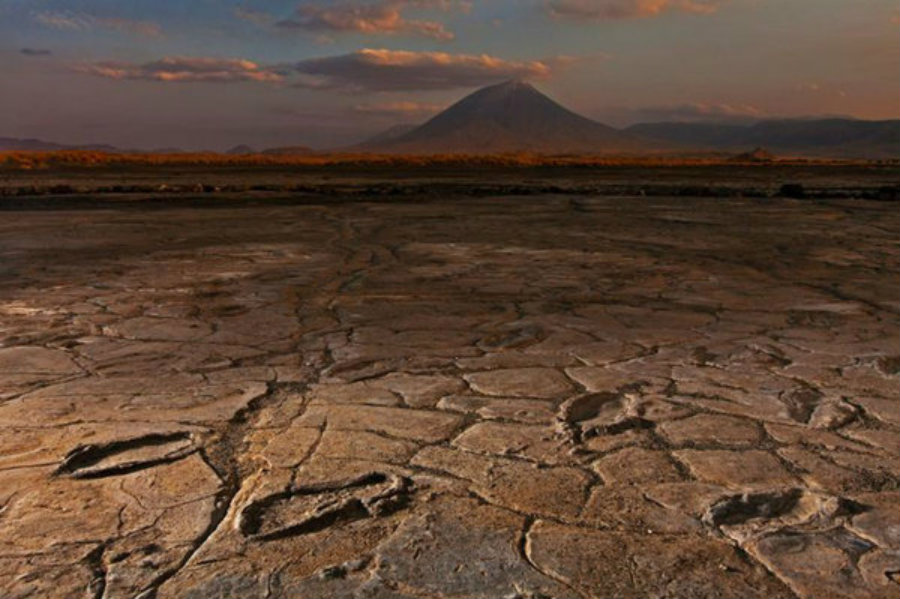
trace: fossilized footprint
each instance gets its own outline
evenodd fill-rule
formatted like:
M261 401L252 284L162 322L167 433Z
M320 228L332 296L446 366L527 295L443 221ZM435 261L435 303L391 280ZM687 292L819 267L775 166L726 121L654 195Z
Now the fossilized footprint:
M599 392L577 396L566 401L560 405L557 416L557 430L575 443L579 443L583 440L598 435L618 434L627 430L652 428L654 423L642 417L634 399L626 394L622 393Z
M238 517L238 527L242 534L251 539L264 541L317 532L337 523L384 515L401 508L408 500L411 489L411 482L404 477L380 472L372 472L353 478L301 486L293 486L285 490L253 501L243 508Z
M180 431L169 433L154 433L138 437L99 444L80 445L71 450L62 461L56 471L56 475L66 475L76 478L98 478L128 473L184 458L198 449L193 440L191 433L186 431Z

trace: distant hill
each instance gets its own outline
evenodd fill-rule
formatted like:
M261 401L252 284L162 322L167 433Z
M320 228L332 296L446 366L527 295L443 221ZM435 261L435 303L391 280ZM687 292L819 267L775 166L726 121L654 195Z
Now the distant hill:
M869 121L840 118L825 119L769 120L746 126L702 123L680 123L670 122L639 124L629 127L626 131L645 138L696 150L737 151L762 146L777 154L820 157L869 158L875 159L900 158L900 120Z
M286 147L280 147L265 149L261 153L265 155L309 155L314 153L314 150L305 146L288 146Z
M0 151L41 151L45 152L58 151L88 151L118 154L173 154L184 153L183 149L172 147L163 147L150 150L125 149L107 144L63 144L36 139L25 139L0 137Z
M227 155L250 155L256 153L254 149L247 145L242 144L233 147L223 152Z
M776 156L767 150L759 147L748 152L744 152L732 157L731 160L734 162L771 162L775 160Z
M651 151L655 148L632 134L614 129L579 115L563 107L540 92L531 85L520 81L510 81L481 89L464 98L422 125L402 134L368 141L357 148L373 152L416 154L435 153L475 153L479 154L524 151L548 154L577 153L625 153Z
M0 151L50 151L73 150L86 150L115 153L122 151L113 146L102 144L69 145L50 142L37 139L24 139L0 137Z
M395 140L420 126L417 124L399 124L379 133L365 141L362 145L376 145Z

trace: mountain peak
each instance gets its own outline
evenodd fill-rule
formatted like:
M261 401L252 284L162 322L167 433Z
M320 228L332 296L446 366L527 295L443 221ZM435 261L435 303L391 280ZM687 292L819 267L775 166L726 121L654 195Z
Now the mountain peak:
M529 99L541 98L550 101L547 97L531 84L523 79L511 79L501 83L484 87L474 92L462 100L460 103L470 99L481 102L498 101L526 101Z
M572 112L545 95L528 82L520 79L512 79L473 92L419 127L400 136L370 144L368 148L377 151L412 153L472 153L476 154L524 151L547 153L621 152L642 149L643 143L631 136Z
M537 91L536 90L533 85L526 80L521 78L513 78L496 85L492 87L509 90L511 91L524 89Z

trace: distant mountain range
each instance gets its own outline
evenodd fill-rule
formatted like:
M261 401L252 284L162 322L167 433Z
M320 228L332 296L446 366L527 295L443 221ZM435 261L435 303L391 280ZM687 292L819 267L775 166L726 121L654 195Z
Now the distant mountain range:
M145 153L150 154L154 153L161 154L180 153L184 151L177 148L158 148L150 150L125 149L107 144L63 144L30 138L26 139L0 137L0 151L90 151L110 153Z
M742 154L760 147L777 156L884 159L900 159L900 120L868 121L843 118L767 120L745 125L706 123L663 122L638 124L619 130L579 115L560 105L526 82L509 81L481 89L469 95L421 125L397 125L345 151L397 154L490 154L522 151L547 154L604 154L689 153L708 152ZM127 152L108 145L65 145L33 139L0 138L0 150L90 150L110 152ZM314 151L304 146L266 149L259 153L274 155L307 155ZM249 146L239 145L224 153L234 155L257 153ZM177 148L154 151L175 153Z
M900 158L900 120L868 121L849 119L830 118L813 120L768 120L750 125L729 125L721 124L664 122L633 125L624 131L659 143L676 145L684 149L733 152L755 147L763 147L776 154L818 157L866 158L875 159Z

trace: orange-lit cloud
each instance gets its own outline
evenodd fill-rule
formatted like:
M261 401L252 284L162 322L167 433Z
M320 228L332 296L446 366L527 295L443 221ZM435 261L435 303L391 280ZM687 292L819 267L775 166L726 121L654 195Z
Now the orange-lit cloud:
M45 11L37 13L34 17L37 22L45 26L61 30L80 31L87 31L100 28L110 29L126 33L148 37L158 37L162 35L162 29L156 22L110 17L99 17L83 13Z
M374 35L394 35L403 34L420 36L445 41L454 39L454 34L437 21L407 19L403 14L406 9L415 8L432 8L446 11L456 8L467 11L471 3L448 0L381 0L374 2L359 2L347 1L335 4L301 4L293 17L275 23L279 27L285 29L296 29L320 33L356 33Z
M300 75L299 86L312 88L387 91L439 89L450 89L480 86L512 78L541 79L551 75L556 65L555 61L511 61L484 54L478 55L404 51L381 49L364 49L350 54L305 60L293 65L293 70Z
M122 80L142 80L166 82L232 82L249 81L265 83L289 83L301 88L346 91L384 91L437 90L478 87L508 79L545 79L573 62L573 57L560 57L543 60L513 61L484 54L476 55L377 49L363 49L353 53L305 60L285 65L262 65L249 60L189 57L169 57L146 63L135 63L119 61L105 61L74 65L76 71L106 78ZM412 104L397 103L392 107L397 111Z
M596 21L635 18L652 17L667 11L678 11L697 14L709 14L715 12L727 0L547 0L545 6L548 13L555 18L586 20Z
M107 61L76 66L77 71L112 79L145 80L167 82L233 82L242 81L265 82L277 82L282 80L283 76L270 68L264 67L252 61L241 59L195 58L185 57L168 57L157 61L141 64L113 61Z

